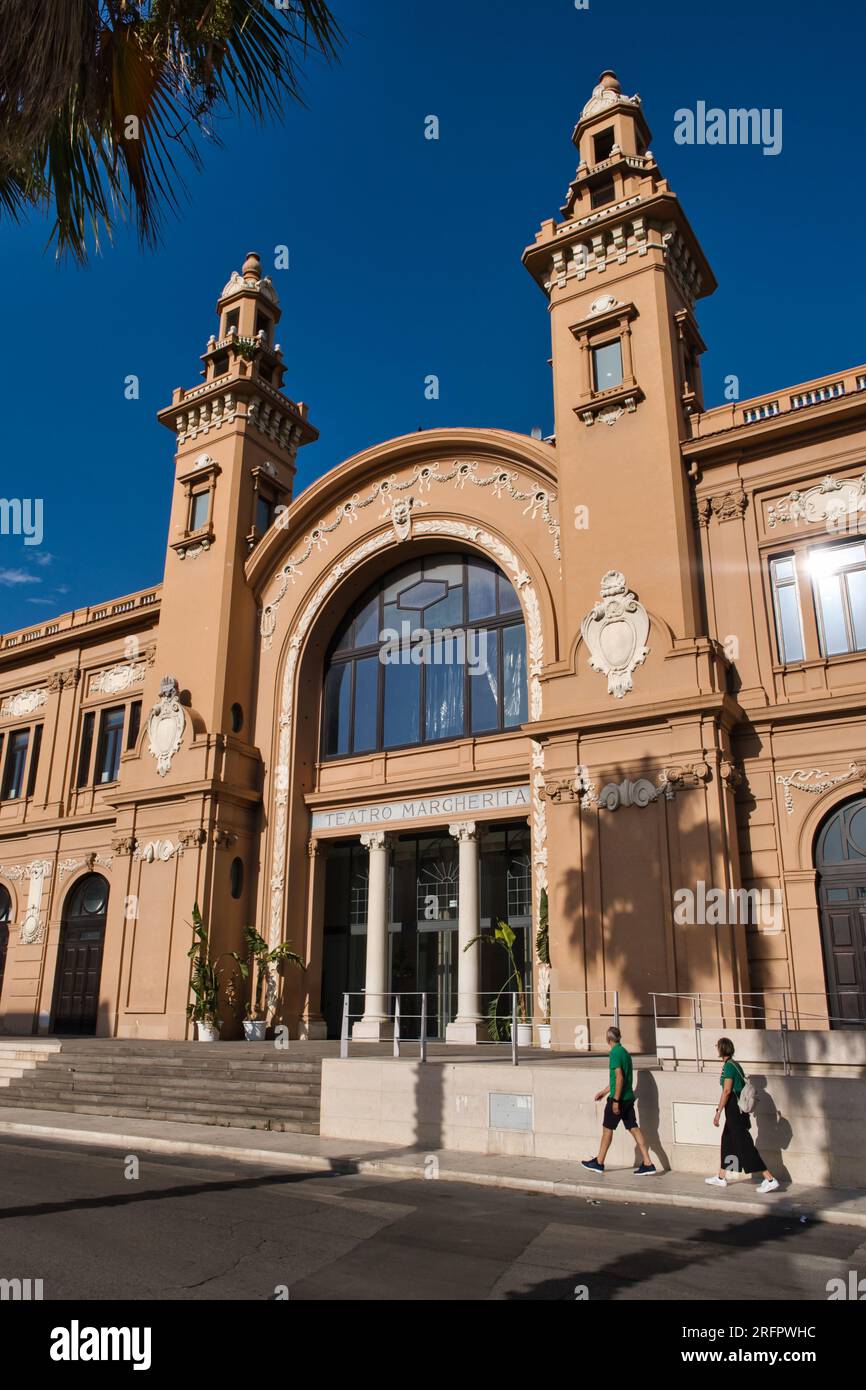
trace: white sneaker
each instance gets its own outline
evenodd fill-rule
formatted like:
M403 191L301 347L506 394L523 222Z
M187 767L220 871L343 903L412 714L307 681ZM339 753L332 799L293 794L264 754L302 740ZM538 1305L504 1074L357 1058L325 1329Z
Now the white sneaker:
M764 1194L772 1192L779 1188L779 1181L774 1178L768 1179L764 1179L759 1185L757 1189L758 1192Z
M728 1184L727 1185L727 1180L717 1175L705 1179L705 1183L708 1185L726 1188Z

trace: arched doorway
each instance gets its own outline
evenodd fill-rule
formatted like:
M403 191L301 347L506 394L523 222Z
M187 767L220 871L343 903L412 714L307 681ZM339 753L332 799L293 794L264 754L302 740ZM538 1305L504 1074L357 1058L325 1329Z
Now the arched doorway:
M0 885L0 999L2 999L3 984L8 946L12 906L10 894L4 885Z
M824 960L831 1015L837 1021L836 1026L854 1026L866 1016L866 798L860 798L838 808L819 830L816 846L816 862Z
M100 874L88 874L74 885L67 898L64 909L57 969L53 1029L57 1033L93 1034L96 1028L109 884Z

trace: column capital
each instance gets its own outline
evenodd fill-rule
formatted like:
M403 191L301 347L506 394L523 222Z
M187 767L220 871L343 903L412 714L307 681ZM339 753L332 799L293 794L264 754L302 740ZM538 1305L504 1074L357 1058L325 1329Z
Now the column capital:
M449 835L460 842L473 841L477 839L477 824L473 821L462 821L449 825Z
M385 830L375 830L362 833L360 837L361 844L370 851L387 848L388 844L388 838Z

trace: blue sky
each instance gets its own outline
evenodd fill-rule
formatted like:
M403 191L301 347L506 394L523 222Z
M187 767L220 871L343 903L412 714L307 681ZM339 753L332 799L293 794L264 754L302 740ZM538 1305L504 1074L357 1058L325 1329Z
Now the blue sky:
M720 403L726 374L738 374L742 395L752 395L862 362L866 290L863 277L864 185L857 162L862 133L862 61L866 26L860 6L732 0L721 6L593 0L584 12L568 0L439 0L434 6L395 0L333 0L349 39L340 64L307 68L307 108L289 108L283 126L261 130L229 116L219 123L224 147L205 150L205 172L188 174L189 198L156 252L143 251L127 228L86 270L54 262L45 220L0 225L4 268L2 497L43 497L45 542L37 548L0 534L0 631L39 623L52 614L133 591L162 578L172 474L173 438L154 419L176 385L195 385L218 293L250 248L272 265L274 246L288 244L292 268L274 274L284 310L278 334L289 366L286 389L308 403L322 440L300 455L299 488L369 444L419 428L460 425L553 430L545 299L519 263L543 218L557 215L576 165L571 130L601 70L613 66L629 94L639 90L653 134L653 150L700 238L720 284L715 296L699 305L707 404ZM776 158L751 147L678 146L673 140L675 110L703 100L710 106L781 107L784 147ZM425 401L423 380L432 372L440 377L441 399ZM424 140L424 119L434 113L442 123L439 142ZM140 400L124 399L124 377L140 377Z

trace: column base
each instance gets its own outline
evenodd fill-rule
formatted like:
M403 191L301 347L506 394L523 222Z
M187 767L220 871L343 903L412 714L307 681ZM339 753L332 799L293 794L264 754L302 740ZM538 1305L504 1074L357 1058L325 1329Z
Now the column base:
M467 1045L472 1045L489 1040L489 1032L487 1024L484 1020L462 1020L458 1019L447 1024L445 1041L449 1044L453 1043Z
M393 1023L390 1019L362 1018L353 1025L351 1035L352 1039L358 1041L380 1041L393 1040Z

